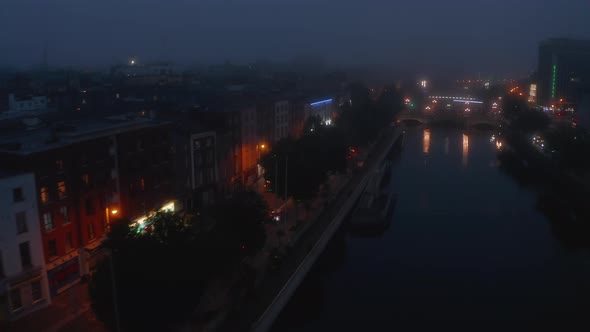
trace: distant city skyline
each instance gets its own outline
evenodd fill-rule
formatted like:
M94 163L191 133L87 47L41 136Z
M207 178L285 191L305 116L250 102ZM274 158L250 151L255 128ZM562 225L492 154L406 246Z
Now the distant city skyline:
M0 37L3 42L3 51L0 57L0 67L28 68L43 61L45 48L50 66L95 67L124 62L132 55L146 61L169 60L183 65L217 63L228 60L239 64L262 58L284 63L302 54L322 57L327 64L341 65L376 64L417 72L446 72L460 71L474 73L526 74L536 68L538 44L543 39L555 37L590 39L590 23L586 19L590 3L582 0L545 3L529 0L510 3L484 0L443 2L431 0L399 3L377 0L365 2L345 0L337 1L286 1L280 2L265 0L241 1L176 1L134 0L123 2L108 1L84 3L67 0L57 3L38 0L6 0L0 6Z

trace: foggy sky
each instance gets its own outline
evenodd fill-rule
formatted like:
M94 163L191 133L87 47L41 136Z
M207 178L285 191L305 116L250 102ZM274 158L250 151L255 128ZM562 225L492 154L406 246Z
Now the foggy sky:
M590 0L565 0L557 1L535 0L414 0L410 1L386 0L102 0L0 0L0 66L28 66L42 62L43 50L47 46L49 64L55 66L89 66L123 62L132 54L145 61L166 59L186 64L225 61L242 62L262 58L285 62L300 54L321 55L327 63L344 64L375 63L414 68L425 72L443 67L485 72L508 71L528 72L535 67L538 40L559 36L590 39Z

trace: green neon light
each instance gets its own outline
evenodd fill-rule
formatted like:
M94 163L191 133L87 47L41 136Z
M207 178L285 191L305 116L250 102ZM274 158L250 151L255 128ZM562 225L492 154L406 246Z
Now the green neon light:
M556 94L556 79L557 69L557 65L553 65L552 82L551 98L555 98Z

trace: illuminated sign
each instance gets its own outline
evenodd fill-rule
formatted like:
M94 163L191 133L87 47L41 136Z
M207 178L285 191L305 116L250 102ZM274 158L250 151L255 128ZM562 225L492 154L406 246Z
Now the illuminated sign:
M470 103L479 104L483 104L483 102L479 101L469 101L460 99L456 99L452 101L456 102L460 102L465 103L465 102Z
M325 104L331 103L334 100L332 99L325 99L327 100L323 100L316 102L310 103L310 106L319 106Z
M174 212L175 210L175 204L174 202L170 202L161 207L158 211L161 212ZM149 216L143 216L136 219L134 221L131 225L133 226L136 225L141 225L152 215L147 215Z

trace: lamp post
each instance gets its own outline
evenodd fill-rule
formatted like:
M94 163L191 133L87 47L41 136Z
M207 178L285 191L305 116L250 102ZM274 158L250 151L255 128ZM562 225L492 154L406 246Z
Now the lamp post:
M266 145L264 144L258 144L256 145L257 157L257 166L256 164L257 170L257 174L256 181L258 181L258 179L260 176L260 169L261 151L264 151L266 147Z
M118 214L119 213L118 209L115 208L111 209L108 207L106 207L105 210L105 215L108 229L110 230L110 216L112 215L114 216Z
M114 250L110 251L109 263L112 286L113 306L113 310L114 318L116 326L116 332L120 332L120 324L118 307L117 298L117 293L115 277L114 266L113 259L114 261ZM115 208L111 209L109 207L105 207L105 212L107 224L108 229L111 230L110 223L110 215L114 216L118 214L119 210Z

